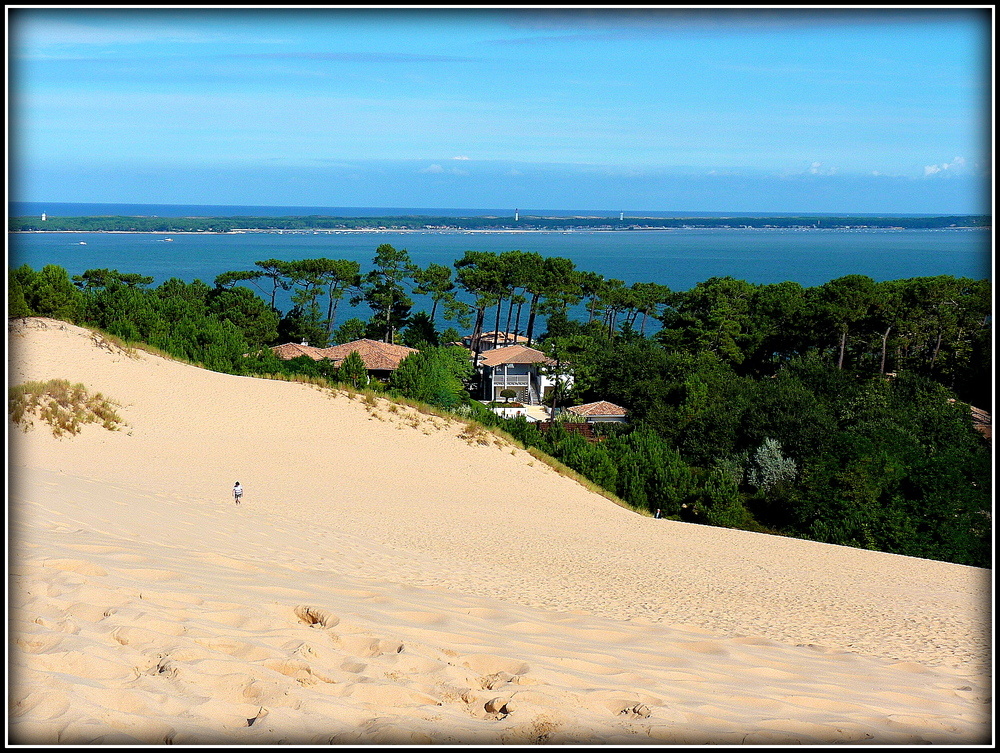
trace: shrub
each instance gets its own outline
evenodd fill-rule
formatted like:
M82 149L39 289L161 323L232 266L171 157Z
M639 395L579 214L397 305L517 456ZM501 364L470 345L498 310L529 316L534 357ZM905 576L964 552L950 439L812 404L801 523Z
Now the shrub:
M781 443L771 438L766 438L762 444L753 455L751 466L747 474L747 479L749 483L766 493L775 487L792 482L795 478L797 473L797 466L795 462L782 454Z
M354 388L359 389L367 385L369 381L367 369L360 355L357 351L351 351L339 366L338 377L340 381L351 384Z
M13 423L22 427L25 432L34 424L28 416L36 415L52 427L53 435L58 437L65 433L78 434L83 424L99 423L108 430L118 430L124 422L115 410L118 405L99 393L90 396L83 384L70 385L67 380L55 379L47 382L29 382L10 387L8 406Z

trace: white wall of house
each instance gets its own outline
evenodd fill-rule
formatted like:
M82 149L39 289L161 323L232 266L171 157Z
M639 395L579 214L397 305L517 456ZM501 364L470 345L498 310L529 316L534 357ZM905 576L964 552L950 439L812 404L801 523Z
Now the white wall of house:
M518 400L522 402L529 402L528 390L529 382L538 390L538 380L534 364L503 364L492 368L490 376L492 389L491 393L493 400L503 400L499 394L501 390L509 388L518 391Z
M505 418L515 418L519 416L527 417L527 410L524 406L519 408L513 407L508 407L496 406L491 409L498 415Z
M487 393L494 400L503 400L499 394L501 390L509 388L518 391L517 401L530 403L528 388L529 383L533 386L539 397L543 397L550 392L557 380L555 376L543 373L536 362L529 364L504 364L491 368L487 367L487 378L491 381ZM567 373L559 377L563 390L573 385L572 376Z
M592 416L586 416L584 420L588 423L626 422L626 417L614 415L594 415Z
M557 381L561 384L561 388L565 390L573 386L573 378L571 374L563 374L557 378L554 374L540 374L541 393L544 395L549 393L554 387Z

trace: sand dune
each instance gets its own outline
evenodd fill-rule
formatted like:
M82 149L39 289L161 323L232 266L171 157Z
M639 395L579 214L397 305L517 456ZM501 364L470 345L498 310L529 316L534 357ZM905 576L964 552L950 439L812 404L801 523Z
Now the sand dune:
M990 572L982 569L643 517L618 507L508 444L461 437L464 426L380 401L377 406L305 385L217 374L140 352L126 352L79 327L35 318L11 325L9 383L63 378L118 401L127 426L114 433L91 424L76 436L56 438L39 422L26 433L10 425L9 743L197 744L490 744L533 743L648 744L986 744L991 741ZM229 493L237 478L246 490L238 508Z

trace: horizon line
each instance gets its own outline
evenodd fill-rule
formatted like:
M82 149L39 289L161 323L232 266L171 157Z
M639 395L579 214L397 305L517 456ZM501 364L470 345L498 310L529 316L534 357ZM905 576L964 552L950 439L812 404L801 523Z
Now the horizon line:
M670 215L676 218L742 216L767 217L789 216L828 217L850 216L855 217L944 217L949 216L970 217L987 216L983 213L929 212L869 212L829 211L701 210L661 210L641 209L633 210L611 209L532 209L522 210L517 208L417 207L343 206L307 205L203 203L76 201L54 201L50 202L18 200L10 200L9 205L10 210L16 205L32 205L57 207L71 205L156 207L192 207L244 209L255 208L275 210L281 209L312 210L352 210L397 212L405 211L411 216L438 216L433 214L421 215L416 212L462 212L475 216L488 216L484 214L472 215L472 213L486 213L490 216L518 215L537 217L539 213L573 213L575 217L598 214L619 215L624 214L633 218L650 217L654 215ZM13 213L9 216L23 216Z

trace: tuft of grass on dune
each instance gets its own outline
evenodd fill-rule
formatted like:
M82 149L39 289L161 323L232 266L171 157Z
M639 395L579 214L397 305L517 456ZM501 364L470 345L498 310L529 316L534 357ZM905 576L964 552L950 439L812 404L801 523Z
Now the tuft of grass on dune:
M34 425L32 417L36 417L51 426L54 436L59 437L64 434L77 435L85 424L96 423L111 431L119 430L125 423L116 410L120 406L100 393L90 394L83 384L73 384L63 379L53 379L46 382L28 382L10 387L8 391L8 407L13 423L26 432Z

